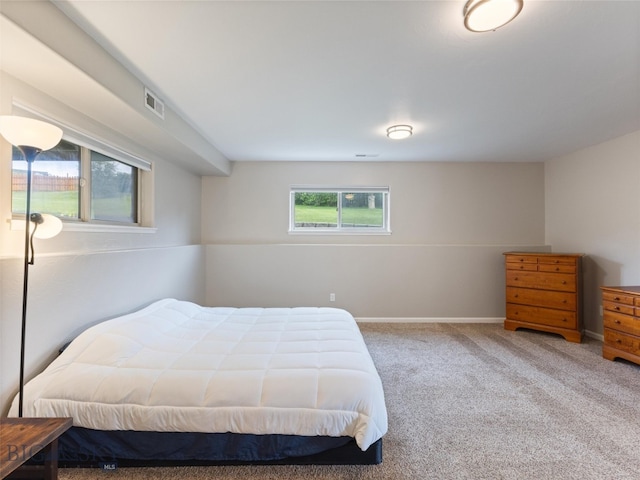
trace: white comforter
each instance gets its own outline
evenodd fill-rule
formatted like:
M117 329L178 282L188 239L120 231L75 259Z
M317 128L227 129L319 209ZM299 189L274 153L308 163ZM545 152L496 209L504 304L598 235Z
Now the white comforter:
M166 298L134 313L104 322L85 331L43 372L25 386L24 416L49 417L54 416L73 417L75 426L101 430L216 432L318 436L351 436L364 451L387 431L387 415L381 382L356 323L348 311L332 308L211 308Z

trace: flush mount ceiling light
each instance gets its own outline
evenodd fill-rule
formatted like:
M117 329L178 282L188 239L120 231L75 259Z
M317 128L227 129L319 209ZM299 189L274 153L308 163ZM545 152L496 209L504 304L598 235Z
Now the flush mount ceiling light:
M464 8L464 24L467 29L473 32L482 32L493 31L505 25L511 21L519 14L523 7L523 0L468 0Z
M391 139L397 140L398 139L404 139L410 137L412 134L413 127L409 125L395 125L387 128L387 136Z

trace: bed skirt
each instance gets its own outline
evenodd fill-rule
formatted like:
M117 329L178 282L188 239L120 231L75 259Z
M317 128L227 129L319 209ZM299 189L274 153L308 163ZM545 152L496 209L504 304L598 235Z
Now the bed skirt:
M79 467L113 468L122 467L182 465L306 464L330 464L343 465L350 464L369 465L382 463L382 443L380 439L363 452L351 437L304 437L292 435L264 435L205 433L118 431L104 431L73 427L59 439L59 467Z

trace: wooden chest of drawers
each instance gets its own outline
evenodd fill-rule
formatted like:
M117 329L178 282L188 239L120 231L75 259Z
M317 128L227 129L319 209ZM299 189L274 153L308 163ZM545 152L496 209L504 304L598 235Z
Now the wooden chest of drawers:
M603 358L610 360L620 358L640 364L640 286L617 286L613 287L601 287L602 293L602 300L604 329Z
M504 328L508 330L515 330L520 327L560 334L568 341L581 343L582 335L581 292L581 264L582 254L556 254L509 252L505 254L506 276L506 316Z

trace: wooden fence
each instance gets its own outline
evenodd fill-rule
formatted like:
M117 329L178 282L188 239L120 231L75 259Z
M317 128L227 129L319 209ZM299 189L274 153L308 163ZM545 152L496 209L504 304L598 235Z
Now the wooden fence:
M77 191L79 188L79 178L75 177L42 175L43 174L33 173L32 178L32 187L33 191L46 191L50 192L55 191ZM12 177L12 191L26 191L26 187L27 177L26 172L15 172L14 170Z

